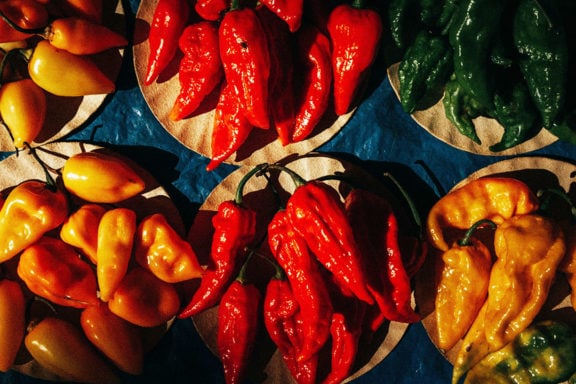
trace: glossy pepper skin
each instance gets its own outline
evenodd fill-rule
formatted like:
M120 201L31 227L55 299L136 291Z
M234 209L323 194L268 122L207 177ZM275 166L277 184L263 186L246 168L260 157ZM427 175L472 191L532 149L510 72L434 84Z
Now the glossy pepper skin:
M514 339L519 333L530 325L540 311L545 301L559 265L565 253L565 245L564 234L556 221L537 214L533 213L513 216L499 225L494 234L494 248L496 259L491 271L488 292L488 298L465 338L454 367L454 382L490 352L498 350Z
M297 44L299 55L299 64L302 68L304 75L302 91L297 97L296 111L294 131L291 138L292 142L298 142L308 138L319 123L327 110L329 105L332 87L333 76L331 64L331 52L330 39L316 27L309 23L304 23L297 33Z
M156 213L143 218L140 222L137 229L134 250L135 259L138 264L149 270L160 279L169 283L175 283L197 278L201 278L203 272L195 252L189 242L182 238L174 228L169 223L164 215L160 213Z
M214 231L211 247L211 263L203 275L199 288L195 292L189 304L179 313L178 318L187 318L217 304L248 254L247 249L254 241L256 234L256 215L255 211L237 204L236 201L224 201L218 206L218 211L212 220Z
M522 0L518 4L513 21L513 36L514 44L519 53L518 64L525 78L531 95L541 115L544 127L550 127L557 116L564 106L567 92L566 78L568 74L569 62L569 53L566 32L557 9L552 1Z
M275 259L285 272L295 298L298 303L302 317L302 334L301 347L296 358L300 361L306 361L319 352L330 337L330 326L333 310L330 295L316 259L310 251L306 242L291 226L287 218L286 211L280 210L274 216L268 226L268 241L271 252Z
M47 317L38 322L27 334L24 341L27 349L37 362L49 371L69 381L98 384L108 384L121 383L120 378L109 364L101 356L83 335L81 330L69 322L55 317Z
M8 129L13 140L15 148L21 149L27 144L32 143L40 133L44 125L47 109L46 93L35 83L30 79L27 78L1 84L0 87L0 117L2 122Z
M353 230L347 218L344 206L337 191L327 184L320 181L311 181L297 187L287 202L286 211L288 219L294 231L304 238L310 250L314 253L321 264L331 272L342 289L349 290L359 299L369 304L374 303L374 298L367 284L369 280L365 269L365 265L354 236Z
M264 0L261 2L288 25L290 32L295 32L300 28L302 21L303 16L304 0Z
M180 91L169 114L170 120L177 121L189 116L199 107L201 103L221 82L223 78L223 70L219 55L218 26L214 23L207 21L202 21L186 26L179 39L179 47L184 55L179 63L178 78L180 86Z
M483 112L483 108L465 88L459 82L453 73L444 85L444 97L442 101L446 117L455 127L460 133L477 144L481 144L481 141L476 131L476 128L472 120L480 116Z
M195 10L197 14L201 17L206 20L212 21L216 21L220 19L229 6L229 1L225 0L197 0L194 5Z
M474 180L461 187L450 192L437 201L429 212L427 222L427 233L430 244L438 250L445 251L450 248L448 241L453 242L448 237L450 231L467 229L480 220L487 219L499 224L513 216L529 213L538 210L539 202L534 192L523 182L517 179L506 177L486 177Z
M383 23L380 15L375 11L361 6L362 1L355 1L353 5L345 4L337 5L331 12L328 19L327 28L332 45L332 62L334 81L333 88L334 106L336 115L342 115L350 111L356 100L380 48L380 41L383 29Z
M49 15L45 6L34 0L11 0L9 1L3 1L0 5L0 12L4 15L6 19L0 19L0 42L8 42L24 40L32 36L32 34L21 32L13 28L6 20L7 19L22 28L32 29L41 27L48 23Z
M219 32L219 41L220 53L226 81L239 91L239 96L243 106L245 116L252 125L259 128L268 129L271 125L271 119L269 93L269 86L271 65L270 52L266 35L261 23L255 10L248 7L240 8L234 5L237 1L234 1L232 7L224 15L220 23Z
M526 382L534 383L538 382L555 383L566 382L576 370L576 336L573 329L568 325L558 321L548 320L536 323L524 330L511 342L501 349L488 355L470 370L465 379L464 384L484 383L488 381L499 384Z
M0 262L7 261L38 240L46 233L62 224L68 215L68 204L65 194L60 190L42 181L36 180L28 180L21 183L11 190L0 211Z
M81 205L77 210L71 213L62 225L60 232L60 238L68 244L73 246L81 251L83 255L87 257L93 264L97 264L98 227L102 217L107 209L103 205L90 203Z
M61 49L56 48L50 44L47 40L42 40L34 47L28 63L28 72L32 80L43 89L57 96L72 97L77 97L95 94L109 94L115 91L116 87L113 81L93 62L86 57L76 55Z
M96 277L90 265L81 259L74 249L59 239L45 236L27 247L20 256L17 269L18 275L30 290L35 294L57 304L77 308L82 308L99 304L97 293L97 282Z
M26 309L24 293L19 283L3 278L0 282L0 324L3 324L0 328L0 335L2 342L0 346L0 372L6 372L12 368L23 340L25 332Z
M169 64L174 57L178 49L178 41L180 36L188 21L190 8L189 0L159 0L155 7L150 26L148 39L149 53L144 84L149 85L153 83Z

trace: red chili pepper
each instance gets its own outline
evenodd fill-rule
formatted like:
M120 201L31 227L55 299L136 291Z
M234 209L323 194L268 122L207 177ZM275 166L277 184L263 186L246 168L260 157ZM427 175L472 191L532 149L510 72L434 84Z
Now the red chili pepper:
M368 287L368 278L363 259L355 239L353 230L346 216L344 206L337 191L328 184L318 181L311 181L297 187L287 203L286 210L290 222L295 231L302 236L321 264L332 273L338 285L349 290L359 299L373 305L374 299Z
M301 343L302 347L297 357L298 361L306 361L321 350L331 334L329 330L333 310L329 293L315 257L310 253L306 241L290 226L285 210L280 210L274 216L268 226L268 235L270 250L279 264L285 271L299 306L302 317L301 327L303 335Z
M212 219L214 230L211 247L211 259L212 263L203 275L199 288L195 292L190 302L177 317L182 318L187 318L217 304L225 291L249 253L248 247L254 242L256 234L256 212L242 205L242 192L244 185L249 178L260 169L256 167L239 182L234 201L224 201L219 204L218 211Z
M227 81L240 91L240 99L246 116L250 123L256 127L266 129L271 126L271 118L269 100L269 83L271 63L267 37L255 10L247 7L240 9L238 0L233 0L230 10L224 15L220 23L219 35L220 41L220 53L225 75Z
M327 36L322 33L319 29L309 24L303 24L297 33L298 51L300 54L300 60L304 77L302 89L302 93L299 98L292 141L297 142L307 138L318 124L324 115L329 105L331 94L331 89L333 77L331 63L330 42Z
M45 26L49 21L49 15L46 6L34 0L10 0L0 2L0 10L1 14L0 23L0 42L8 42L24 40L32 36L32 34L19 31L12 27L10 23L14 23L19 27L25 29L33 29Z
M335 7L330 14L327 27L332 43L332 54L334 78L334 95L335 111L338 116L349 112L355 102L359 92L378 53L383 27L382 17L374 10L362 7L363 0L354 0L352 5L342 4Z
M323 380L322 384L337 384L342 382L349 375L355 361L358 350L358 343L362 330L360 324L349 324L349 320L341 313L333 313L330 329L330 333L332 338L331 361L331 369L327 377Z
M223 87L216 107L213 128L211 138L211 160L205 169L211 172L227 159L242 146L252 131L254 127L248 120L244 113L244 108L240 99L240 91L236 89L233 84L228 83Z
M145 80L145 85L149 85L158 78L161 73L169 64L174 57L177 51L179 38L188 21L190 8L189 0L159 0L154 12L150 26L148 39L149 49L149 55Z
M265 5L269 9L273 12L282 20L288 25L290 31L293 32L297 31L300 27L302 22L304 2L303 0L261 0L261 3Z
M197 14L201 17L206 20L212 21L216 21L220 19L228 7L229 3L229 0L196 0L194 7Z
M242 382L245 376L247 367L250 360L256 339L260 316L260 307L262 300L262 295L256 286L248 282L245 273L246 264L245 263L238 276L227 289L222 298L218 311L217 345L224 370L226 384L237 384Z
M200 21L186 27L183 31L178 44L184 55L180 62L178 73L180 91L176 99L169 116L171 120L178 121L190 115L199 107L201 103L220 83L223 77L223 71L220 59L218 43L218 26L214 23L207 21Z

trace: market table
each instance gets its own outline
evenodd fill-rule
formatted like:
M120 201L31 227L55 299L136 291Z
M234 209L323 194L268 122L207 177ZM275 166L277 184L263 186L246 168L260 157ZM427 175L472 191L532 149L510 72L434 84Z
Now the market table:
M334 155L361 166L378 175L385 171L393 173L415 198L417 205L424 209L458 182L476 170L509 157L476 155L453 147L429 134L404 112L387 78L385 65L381 59L376 65L365 99L345 126L330 140L318 148L318 152ZM89 142L110 148L133 159L150 172L165 187L181 213L186 227L190 226L199 207L219 182L238 167L226 163L210 173L205 170L208 159L193 152L181 144L164 129L154 116L143 97L136 78L131 49L127 49L117 83L118 91L109 96L90 120L63 140ZM223 383L222 367L203 342L191 320L176 320L160 343L146 358L144 374L137 377L125 377L126 383ZM422 324L416 323L409 326L401 341L384 360L353 382L360 383L450 383L452 367L430 341ZM576 162L576 146L561 142L556 143L521 156L549 156L569 162ZM140 2L136 0L123 1L128 37L134 29L136 13ZM1 375L2 383L38 383L43 382L12 371Z

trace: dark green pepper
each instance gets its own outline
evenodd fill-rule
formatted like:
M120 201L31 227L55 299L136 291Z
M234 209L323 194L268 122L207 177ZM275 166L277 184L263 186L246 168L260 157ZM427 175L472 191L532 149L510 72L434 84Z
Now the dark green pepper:
M445 36L433 35L426 31L420 31L416 37L414 42L408 49L399 67L398 73L400 85L400 100L403 108L406 112L411 113L418 109L422 109L431 105L438 101L442 95L443 89L452 72L452 50Z
M501 349L490 354L473 367L468 373L464 382L465 384L484 383L489 382L494 384L511 383L558 383L569 379L576 370L576 334L570 326L564 323L550 320L534 324L523 331L510 343Z
M514 43L519 53L518 63L523 74L526 79L530 92L541 115L545 127L550 127L563 107L566 99L568 66L568 49L565 29L557 10L552 2L545 0L520 0L513 21L513 35Z
M575 109L562 115L562 118L558 119L553 123L551 127L547 128L550 132L561 140L576 145L576 109Z
M407 48L413 41L420 28L415 21L419 19L418 0L390 0L388 7L388 12L390 31L392 38L397 47L403 50Z
M449 37L454 53L454 72L458 81L465 91L469 94L487 110L492 108L494 85L494 79L491 75L491 64L490 55L494 38L498 32L507 1L503 0L464 0L457 9L449 29Z
M478 144L482 143L478 136L472 119L479 117L482 113L482 107L460 84L453 74L450 79L445 85L444 97L442 101L447 119L451 122L461 134Z

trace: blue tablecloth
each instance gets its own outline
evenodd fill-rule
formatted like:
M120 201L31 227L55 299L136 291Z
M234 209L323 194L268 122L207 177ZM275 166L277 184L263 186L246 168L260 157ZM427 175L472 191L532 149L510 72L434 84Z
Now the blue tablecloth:
M389 170L405 185L420 204L425 205L471 173L504 158L495 156L483 156L471 154L452 147L437 139L416 124L402 109L386 78L386 67L377 63L369 93L352 118L336 136L317 150L321 152L337 154L374 171ZM225 165L210 173L204 170L208 160L186 148L167 133L153 115L142 96L134 72L131 52L128 48L119 78L117 92L107 99L102 107L85 125L64 140L87 141L107 146L131 157L151 172L168 191L182 214L186 225L190 225L199 206L218 183L237 167ZM144 375L137 377L126 377L126 383L197 383L202 384L223 383L222 370L218 360L204 345L190 320L181 320L176 322L154 351L148 355ZM452 367L434 347L421 324L412 324L408 329L400 343L383 362L353 383L450 383ZM576 161L576 147L560 142L526 155L550 156L571 161ZM139 0L124 0L123 4L129 33L133 28ZM3 383L37 383L41 382L13 372L0 375Z

